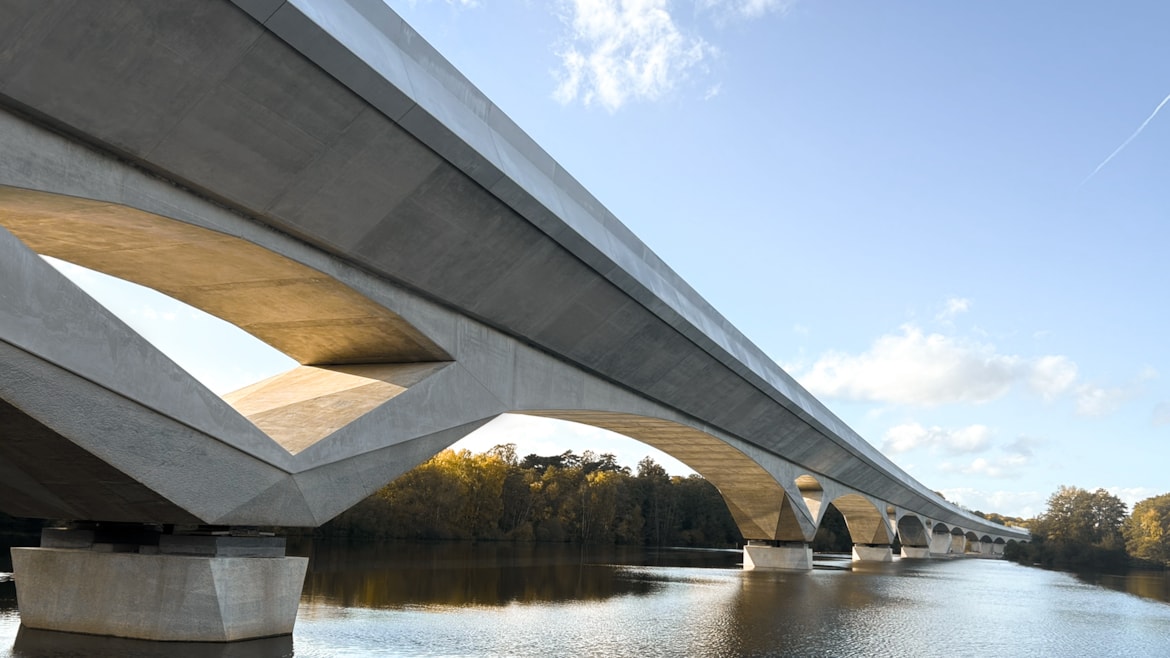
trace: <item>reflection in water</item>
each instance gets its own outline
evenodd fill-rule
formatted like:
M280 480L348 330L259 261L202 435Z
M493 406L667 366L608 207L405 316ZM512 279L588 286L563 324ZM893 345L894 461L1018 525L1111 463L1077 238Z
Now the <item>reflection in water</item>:
M991 560L909 560L851 568L847 559L819 556L813 573L742 572L738 551L665 551L516 544L385 544L353 546L305 543L291 550L312 557L294 637L227 645L167 644L32 631L19 628L12 583L0 583L0 657L59 658L66 656L293 656L303 658L384 655L645 656L929 656L953 653L1012 656L1019 655L1170 656L1170 605L1106 589L1068 575ZM1122 580L1099 576L1101 583L1131 592L1166 596L1166 574L1147 574Z
M646 594L654 590L653 582L626 578L610 564L637 562L644 552L627 548L499 543L415 543L405 542L350 545L318 542L311 546L309 570L302 599L312 603L379 608L395 608L410 605L472 605L499 606L517 602L527 603L572 600L601 600L627 594Z
M1170 603L1170 572L1162 571L1141 571L1135 570L1124 575L1080 573L1078 577L1086 582L1142 597Z
M173 658L282 658L294 656L293 637L287 636L232 643L165 643L92 636L39 630L20 627L13 645L13 656L24 658L59 658L82 656L97 658L145 658L163 655Z

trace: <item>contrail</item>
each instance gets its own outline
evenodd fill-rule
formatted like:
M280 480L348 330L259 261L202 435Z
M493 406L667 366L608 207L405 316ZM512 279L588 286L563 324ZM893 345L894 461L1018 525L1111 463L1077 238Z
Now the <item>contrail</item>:
M1082 186L1087 182L1107 164L1144 130L1149 123L1170 100L1170 95L1167 95L1158 105L1145 121L1118 147L1093 170L1081 183Z

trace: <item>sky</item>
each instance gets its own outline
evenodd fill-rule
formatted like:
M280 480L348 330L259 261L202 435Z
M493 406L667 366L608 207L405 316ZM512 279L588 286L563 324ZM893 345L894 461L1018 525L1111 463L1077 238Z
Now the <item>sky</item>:
M926 486L971 509L1028 517L1044 512L1046 499L1062 485L1107 489L1129 504L1170 490L1170 294L1170 185L1170 102L1170 3L1057 1L887 2L808 0L391 0L389 4L732 323L856 431ZM213 389L223 393L293 365L241 339L217 361L189 357L194 339L221 341L196 314L63 264L63 269ZM456 446L479 450L510 441L526 453L613 452L629 466L648 453L679 474L686 468L640 444L573 424L505 416Z

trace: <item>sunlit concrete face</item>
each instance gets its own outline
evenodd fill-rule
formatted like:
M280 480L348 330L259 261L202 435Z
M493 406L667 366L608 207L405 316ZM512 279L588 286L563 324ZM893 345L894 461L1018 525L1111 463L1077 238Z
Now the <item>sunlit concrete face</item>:
M743 535L752 539L807 541L797 515L808 511L794 509L785 490L773 475L767 472L761 465L727 443L703 431L678 423L655 418L598 411L552 410L554 411L525 412L529 415L558 418L602 428L633 438L665 452L690 467L718 488Z
M316 365L419 362L450 360L444 351L397 316L332 278L242 239L165 218L121 205L0 185L0 223L34 251L151 288L232 323L303 364Z

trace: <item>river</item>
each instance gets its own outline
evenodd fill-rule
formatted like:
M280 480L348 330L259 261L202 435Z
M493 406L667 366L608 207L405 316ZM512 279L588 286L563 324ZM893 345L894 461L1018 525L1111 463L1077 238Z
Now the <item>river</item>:
M742 572L739 551L643 550L518 544L419 544L345 545L302 543L291 550L311 557L294 636L225 645L163 644L20 629L13 582L0 582L0 656L54 658L67 656L320 657L429 655L506 656L1126 656L1170 657L1170 581L1164 573L1086 578L993 560L967 559L910 560L852 568L847 558L819 557L812 573Z

